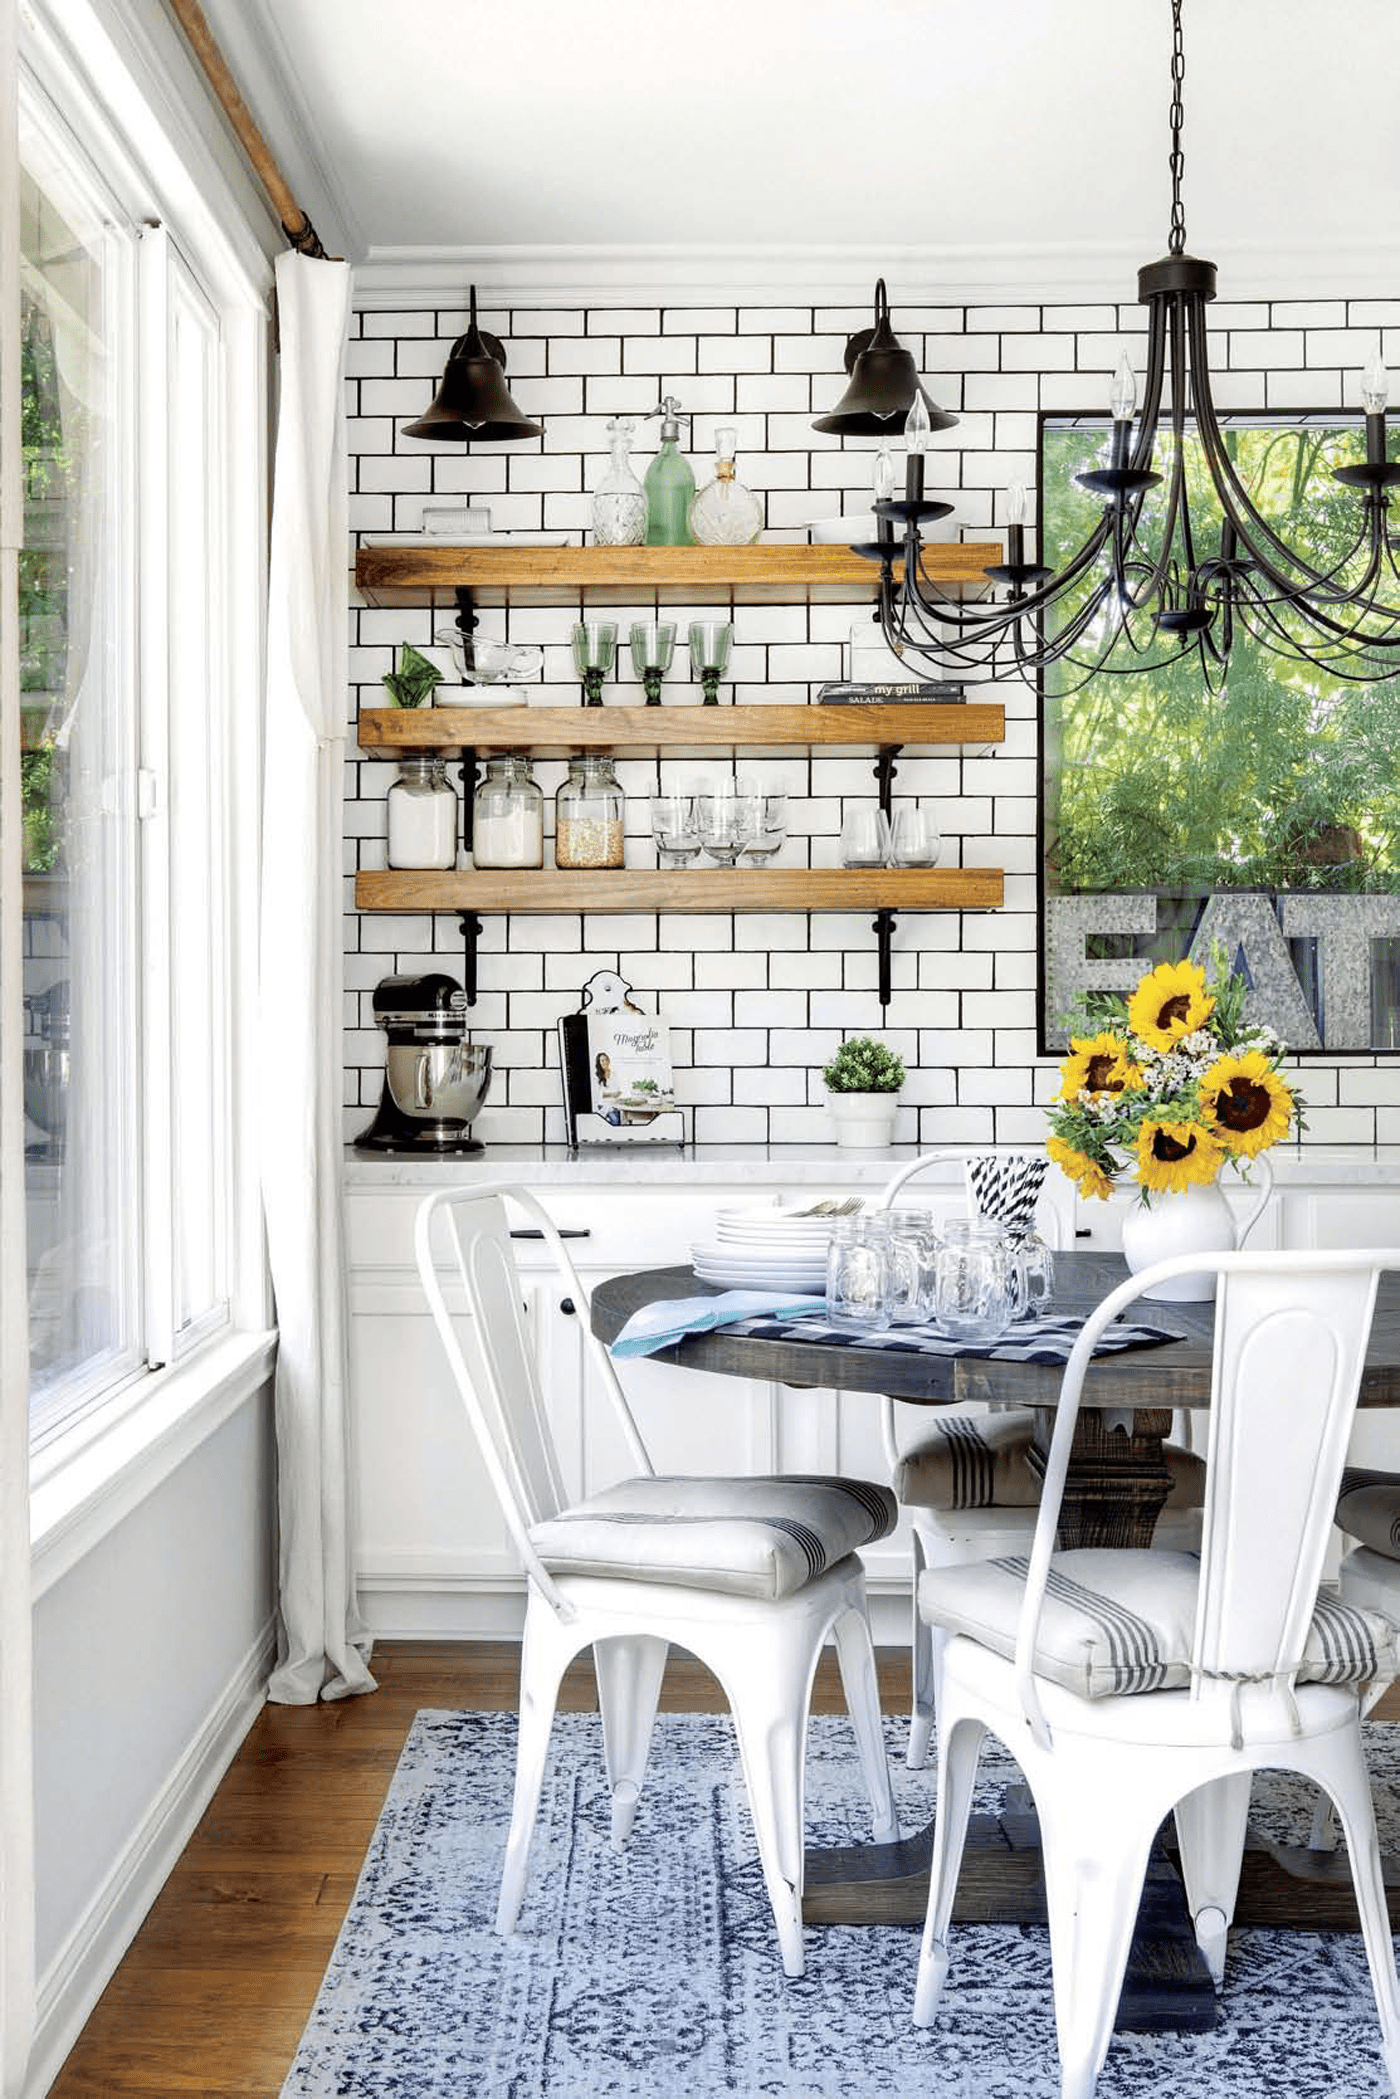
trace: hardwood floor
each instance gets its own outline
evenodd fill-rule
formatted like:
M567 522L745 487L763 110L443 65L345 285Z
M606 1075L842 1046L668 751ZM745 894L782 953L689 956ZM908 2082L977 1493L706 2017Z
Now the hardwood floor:
M52 2089L52 2099L156 2099L175 2094L228 2099L279 2093L323 1974L411 1721L419 1708L515 1709L519 1650L508 1643L412 1643L377 1644L372 1665L381 1689L375 1695L312 1708L265 1707ZM722 1710L718 1685L696 1662L673 1654L663 1687L662 1710ZM908 1710L908 1657L902 1650L880 1653L881 1696L890 1710ZM594 1710L597 1696L590 1661L572 1668L561 1696L561 1710ZM819 1669L814 1711L843 1710L834 1660L828 1655Z
M423 1707L513 1710L519 1651L508 1643L380 1643L373 1654L378 1694L314 1708L265 1707L51 2091L53 2099L156 2099L175 2094L231 2099L278 2094L319 1985L412 1717ZM689 1658L674 1654L663 1686L662 1710L720 1710L724 1704L713 1678ZM908 1711L908 1652L884 1649L879 1656L882 1700L889 1711ZM594 1710L597 1696L590 1662L572 1668L561 1695L561 1710ZM833 1658L827 1656L818 1674L814 1711L843 1709ZM1378 1707L1375 1717L1400 1721L1399 1686Z

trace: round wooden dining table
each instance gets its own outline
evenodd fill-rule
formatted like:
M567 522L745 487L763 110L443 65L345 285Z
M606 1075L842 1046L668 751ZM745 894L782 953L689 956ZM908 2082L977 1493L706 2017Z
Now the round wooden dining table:
M1125 1316L1172 1333L1174 1339L1097 1358L1086 1374L1058 1536L1061 1546L1147 1546L1170 1485L1162 1450L1175 1410L1210 1406L1214 1304L1140 1301ZM885 1396L929 1408L976 1401L1036 1409L1038 1443L1047 1446L1062 1378L1061 1366L800 1338L775 1339L718 1329L692 1335L648 1358L691 1371ZM1117 2024L1135 2030L1205 2030L1216 2021L1215 1989L1196 1945L1174 1865L1160 1848L1149 1871ZM923 1923L933 1822L915 1836L891 1844L811 1849L807 1855L803 1918L810 1923ZM1346 1856L1250 1837L1234 1920L1239 1924L1311 1930L1359 1930ZM954 1916L970 1922L1044 1923L1045 1907L1035 1815L1024 1788L1012 1787L1000 1815L973 1816ZM720 1293L683 1266L620 1274L593 1287L592 1331L610 1343L636 1309L652 1303ZM1362 1407L1400 1407L1400 1274L1382 1276L1358 1403ZM1120 1254L1073 1252L1056 1256L1053 1314L1081 1318L1128 1274ZM1394 1923L1400 1929L1400 1863L1386 1860Z

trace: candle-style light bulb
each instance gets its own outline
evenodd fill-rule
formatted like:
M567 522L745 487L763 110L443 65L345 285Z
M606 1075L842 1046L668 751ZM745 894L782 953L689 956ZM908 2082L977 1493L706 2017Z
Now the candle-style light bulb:
M1018 482L1010 485L1007 492L1007 518L1009 525L1022 526L1026 523L1027 509L1027 491L1024 484Z
M1379 415L1384 413L1388 400L1388 376L1379 343L1365 366L1363 378L1363 399L1365 410L1368 414Z
M1111 414L1115 422L1130 422L1136 409L1137 393L1136 378L1126 349L1119 356L1110 397Z
M910 501L922 501L924 492L924 462L931 431L928 409L921 389L916 388L904 425L904 435L906 447L906 499Z

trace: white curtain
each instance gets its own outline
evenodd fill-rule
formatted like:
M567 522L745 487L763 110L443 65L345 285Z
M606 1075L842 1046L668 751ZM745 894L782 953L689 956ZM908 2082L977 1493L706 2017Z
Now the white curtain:
M20 462L14 438L19 426L19 331L15 15L13 0L0 0L0 2094L15 2099L22 2088L35 2018L30 1558L28 1487L28 1363L22 1086L22 867L19 763L20 729L17 617L21 500Z
M350 281L349 266L285 253L276 262L280 387L271 530L260 972L262 1186L279 1337L276 1391L280 1534L280 1642L269 1697L284 1703L310 1703L376 1688L366 1664L370 1644L355 1607L348 1523L345 1282L340 1200L342 968L342 775L348 665L347 516L343 378Z

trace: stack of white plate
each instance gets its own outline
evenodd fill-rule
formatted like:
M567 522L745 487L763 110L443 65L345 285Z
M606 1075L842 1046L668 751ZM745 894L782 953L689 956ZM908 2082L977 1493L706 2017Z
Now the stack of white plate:
M818 1295L824 1294L827 1256L832 1224L831 1216L808 1216L815 1198L783 1208L774 1205L723 1209L717 1215L713 1241L691 1247L693 1267L700 1278L727 1287L752 1287Z

